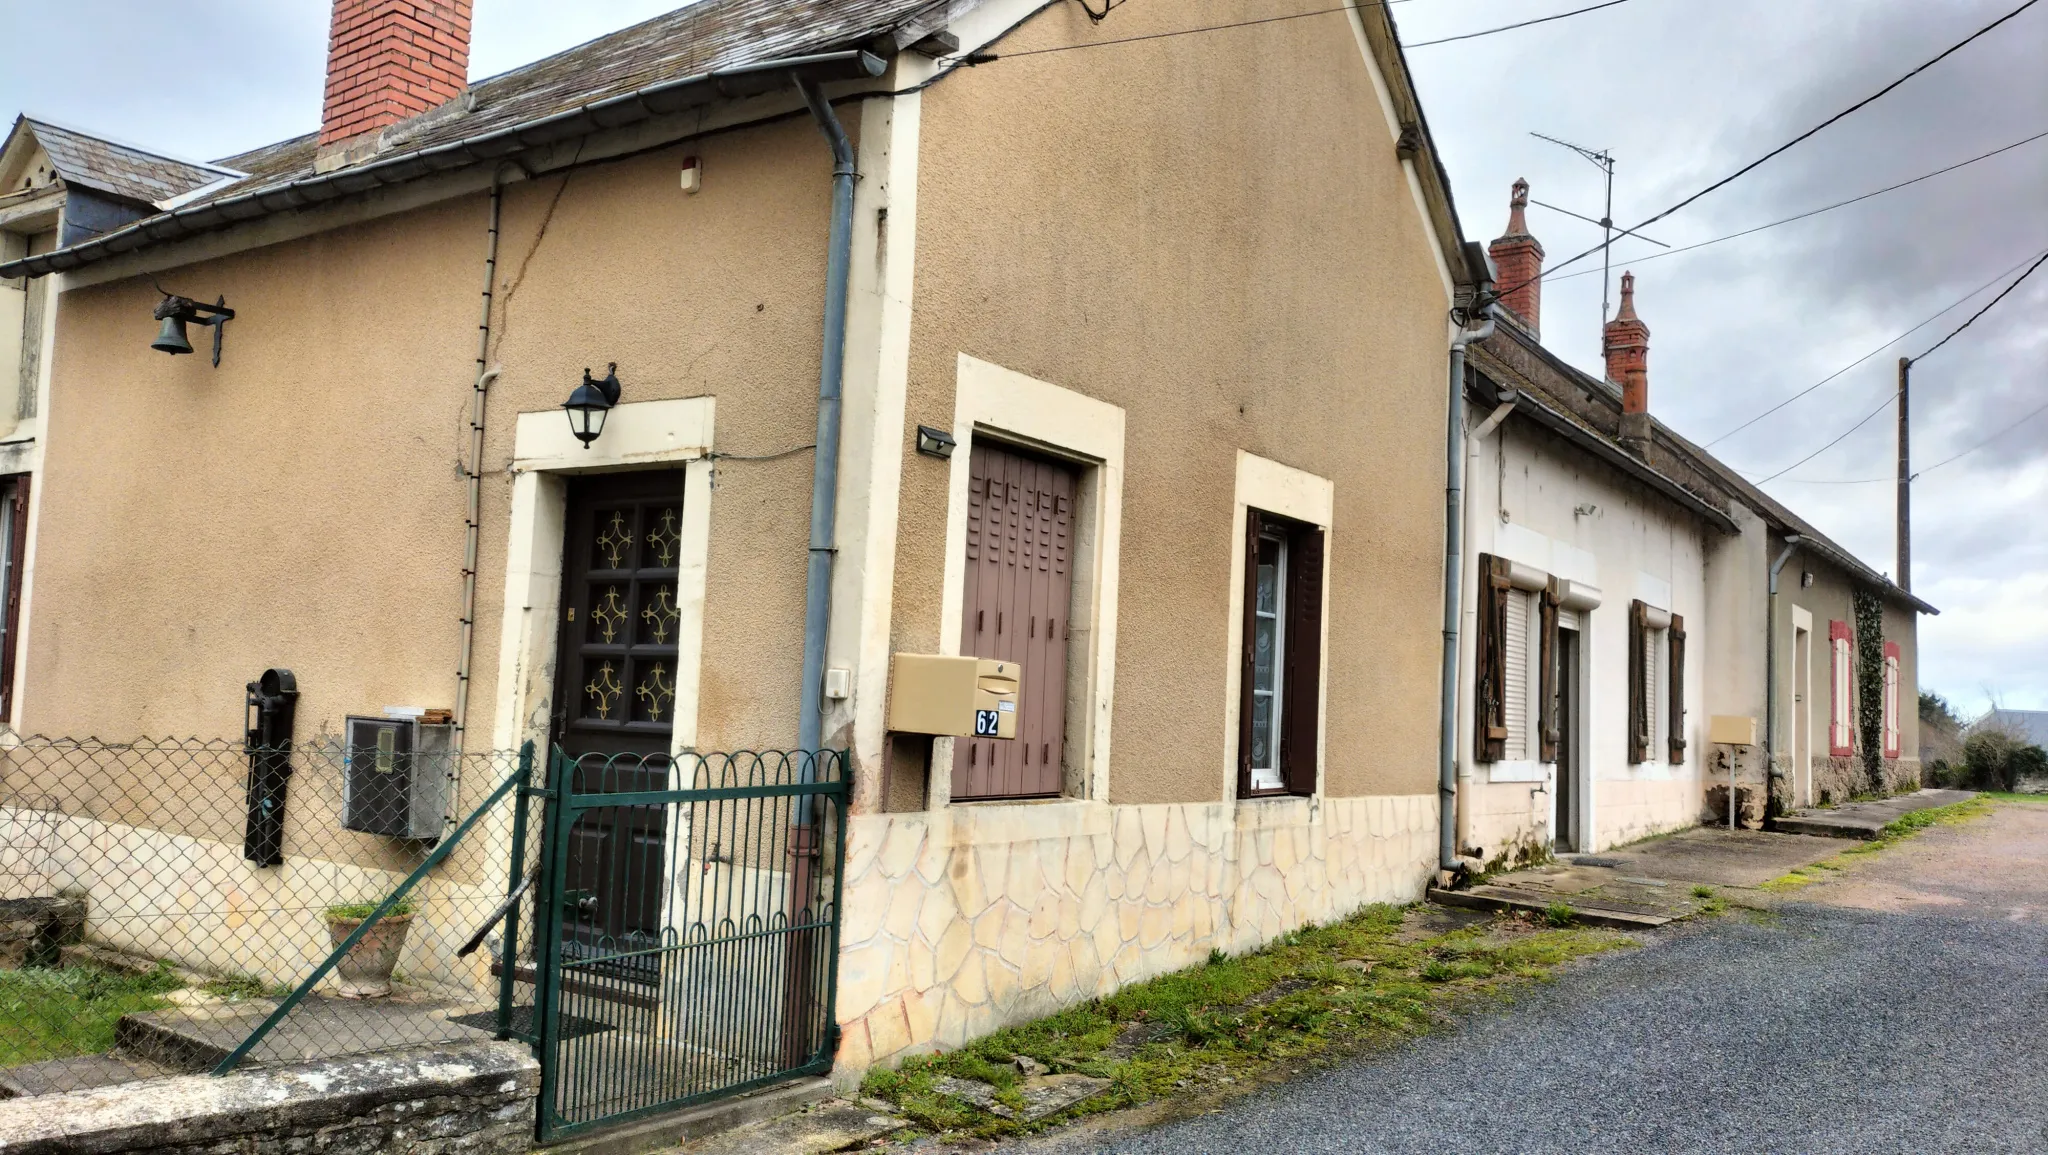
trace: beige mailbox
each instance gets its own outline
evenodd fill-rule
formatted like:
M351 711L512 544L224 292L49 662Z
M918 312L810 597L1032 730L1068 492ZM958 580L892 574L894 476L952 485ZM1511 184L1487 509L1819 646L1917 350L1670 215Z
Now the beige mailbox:
M897 732L1013 739L1017 733L1021 668L1018 663L979 658L899 653L893 656L887 728Z
M1713 715L1710 720L1709 739L1711 743L1741 746L1757 746L1757 720L1750 716Z

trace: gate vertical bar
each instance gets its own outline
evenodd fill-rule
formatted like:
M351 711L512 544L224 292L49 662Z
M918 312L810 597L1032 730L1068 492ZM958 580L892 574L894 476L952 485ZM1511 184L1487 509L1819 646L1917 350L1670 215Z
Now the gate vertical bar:
M827 981L820 1060L829 1063L835 1059L839 1032L836 1019L836 1004L844 867L846 855L847 826L851 795L847 772L846 755L841 753L834 775L844 786L833 796L831 804L835 817L834 854L832 865L832 902L830 908L829 952L826 959Z
M527 809L529 805L535 749L533 741L529 739L520 748L517 775L518 784L513 794L514 806L507 894L515 893L526 874ZM505 917L501 957L498 1013L496 1037L501 1040L510 1037L517 963L519 920L518 902L514 902ZM534 1024L529 1022L529 1034Z
M565 754L558 748L551 750L545 813L544 884L536 903L537 958L534 1007L535 1029L541 1066L541 1082L537 1113L539 1137L549 1138L558 1124L557 1105L562 1077L559 1032L559 1003L561 955L561 917L571 829L576 816L573 810L574 779Z

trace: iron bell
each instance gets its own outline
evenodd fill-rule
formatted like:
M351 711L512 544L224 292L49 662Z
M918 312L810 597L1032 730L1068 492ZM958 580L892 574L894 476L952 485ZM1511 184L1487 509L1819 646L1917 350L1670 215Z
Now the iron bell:
M186 335L186 320L179 315L174 314L163 317L160 334L152 344L151 348L173 355L190 354L194 351Z

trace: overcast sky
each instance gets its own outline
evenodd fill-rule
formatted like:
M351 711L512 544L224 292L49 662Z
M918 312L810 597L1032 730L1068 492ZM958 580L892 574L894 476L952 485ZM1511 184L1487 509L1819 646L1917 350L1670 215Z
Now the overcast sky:
M1584 159L1527 135L1538 131L1616 155L1615 218L1637 222L1863 97L2014 6L2019 0L1635 0L1614 8L1482 39L1411 49L1410 56L1469 238L1488 241L1504 226L1508 184L1526 176L1536 198L1598 218L1602 176ZM1879 407L1893 388L1899 355L1917 355L1966 318L2048 245L2048 139L1890 194L1741 239L1657 260L1649 243L1618 245L1617 267L1637 270L1639 312L1651 328L1651 405L1661 418L1757 479L1790 465ZM1915 462L1928 466L2005 429L2010 433L1916 483L1915 589L1944 612L1922 623L1922 682L1974 713L1989 703L2048 709L2048 414L2012 424L2048 399L2048 268L1914 371ZM223 0L178 8L105 0L44 4L0 2L0 43L15 47L0 74L0 110L24 109L101 134L196 158L220 157L317 127L328 10L323 0ZM1673 247L1697 243L1862 194L2048 130L2048 4L2042 4L1764 168L1644 231ZM1839 445L1766 487L1878 569L1894 569L1891 484L1814 484L1890 477L1896 421L1884 411ZM471 77L485 77L677 6L674 0L477 0ZM1544 287L1544 340L1576 365L1598 372L1601 278L1592 259ZM1585 6L1586 0L1395 0L1403 40L1414 43ZM1535 207L1528 218L1555 263L1598 240L1596 227ZM1858 368L1724 441L1714 440L1786 397L1874 351ZM1270 0L1275 13L1328 9L1331 0ZM1128 0L1182 6L1199 25L1203 0ZM1897 344L1884 343L1956 306Z

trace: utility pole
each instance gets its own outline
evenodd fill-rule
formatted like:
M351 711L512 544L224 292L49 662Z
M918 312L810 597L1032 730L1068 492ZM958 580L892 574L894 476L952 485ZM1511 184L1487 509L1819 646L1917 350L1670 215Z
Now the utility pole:
M1911 481L1909 431L1909 376L1912 358L1900 357L1898 364L1898 407L1896 517L1897 582L1901 589L1911 591L1910 567L1911 551L1910 510L1910 485Z

